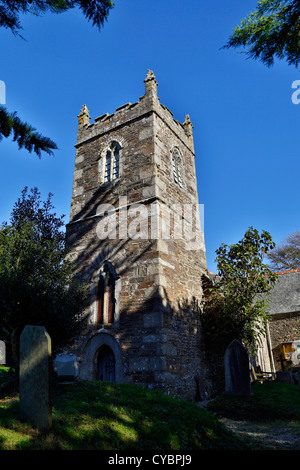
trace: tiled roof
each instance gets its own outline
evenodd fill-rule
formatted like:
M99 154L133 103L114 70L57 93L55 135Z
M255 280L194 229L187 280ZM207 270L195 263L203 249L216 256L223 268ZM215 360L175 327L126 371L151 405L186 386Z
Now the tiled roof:
M283 271L279 271L275 273L279 275L286 274L296 272L300 272L300 268L296 268L294 269Z

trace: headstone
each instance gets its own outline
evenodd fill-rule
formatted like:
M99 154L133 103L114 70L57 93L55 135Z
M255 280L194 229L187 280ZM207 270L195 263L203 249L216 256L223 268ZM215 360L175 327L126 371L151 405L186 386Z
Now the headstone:
M25 326L20 338L20 419L31 424L42 432L49 432L52 426L52 415L50 385L51 340L45 328L41 326L30 326Z
M206 378L199 375L201 374L194 375L194 379L196 383L196 394L195 399L197 402L200 401L206 401L209 399L210 395L210 389L209 385L205 379Z
M294 384L294 380L292 371L277 371L276 374L276 380L279 382L291 384Z
M243 345L237 340L233 340L227 348L224 359L225 375L225 394L233 396L250 395L251 391L250 379L249 364L249 359L247 351Z
M0 364L6 364L6 349L5 342L1 340L0 341Z
M295 376L296 382L298 383L298 387L300 391L300 367L296 370L295 374L296 378Z
M75 356L74 355L70 353L71 354L58 354L55 361L57 377L59 381L60 380L75 381L79 374L79 371L77 361Z

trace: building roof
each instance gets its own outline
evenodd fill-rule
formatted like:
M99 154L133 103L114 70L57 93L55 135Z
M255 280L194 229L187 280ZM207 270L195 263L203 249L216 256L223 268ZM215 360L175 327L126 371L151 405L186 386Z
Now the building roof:
M300 269L292 269L292 270L277 272L278 276L278 280L270 294L269 303L269 314L272 315L288 313L300 312Z
M268 313L271 315L300 312L300 268L277 272L278 276L278 280L271 292L268 300L269 304L269 309ZM211 282L215 283L219 276L211 271L207 271L207 278L211 280ZM257 299L261 298L260 294Z

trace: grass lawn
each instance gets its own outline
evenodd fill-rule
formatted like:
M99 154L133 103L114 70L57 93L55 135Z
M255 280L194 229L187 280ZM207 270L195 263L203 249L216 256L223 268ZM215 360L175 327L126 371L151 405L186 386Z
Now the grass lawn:
M61 385L53 389L53 401L52 414L53 422L52 431L45 435L41 434L27 423L19 422L19 399L18 395L0 399L0 450L115 450L119 451L146 450L182 451L201 450L257 450L252 441L233 434L218 420L218 416L248 420L271 421L281 420L300 421L300 394L298 386L271 382L252 386L253 396L241 398L219 397L209 403L206 410L196 404L183 400L170 397L157 390L149 390L136 385L84 381L71 385ZM0 365L0 387L8 371Z
M288 384L273 381L252 385L251 389L253 395L248 397L227 397L221 396L208 404L207 409L216 414L223 417L242 420L255 421L261 421L263 422L281 420L288 421L300 421L300 391L298 385Z
M52 431L47 435L42 435L28 424L19 422L19 396L0 399L0 449L45 450L60 449L69 450L169 450L246 449L249 441L238 439L220 423L215 416L193 403L170 397L156 390L148 390L136 385L84 381L73 385L61 385L53 390L53 403L52 414L53 422Z
M11 370L7 367L3 365L0 365L0 386L3 387L9 380L9 372Z

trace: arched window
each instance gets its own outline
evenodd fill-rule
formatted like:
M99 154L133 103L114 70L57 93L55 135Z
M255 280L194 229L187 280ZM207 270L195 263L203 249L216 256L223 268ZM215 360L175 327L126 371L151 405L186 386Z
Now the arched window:
M100 159L99 164L99 179L100 183L107 183L119 177L120 173L119 160L120 162L120 153L121 147L117 142L113 141L103 152Z
M182 160L180 152L178 148L176 147L175 146L172 152L172 160L173 178L175 183L181 188L183 187L182 176Z
M106 262L100 275L97 288L97 313L96 320L97 324L102 325L106 325L114 323L115 318L115 282L117 277L115 271L113 267L110 263Z
M103 276L100 276L97 288L97 312L96 323L99 324L103 324L103 318L104 320L103 312L104 300L105 284Z

